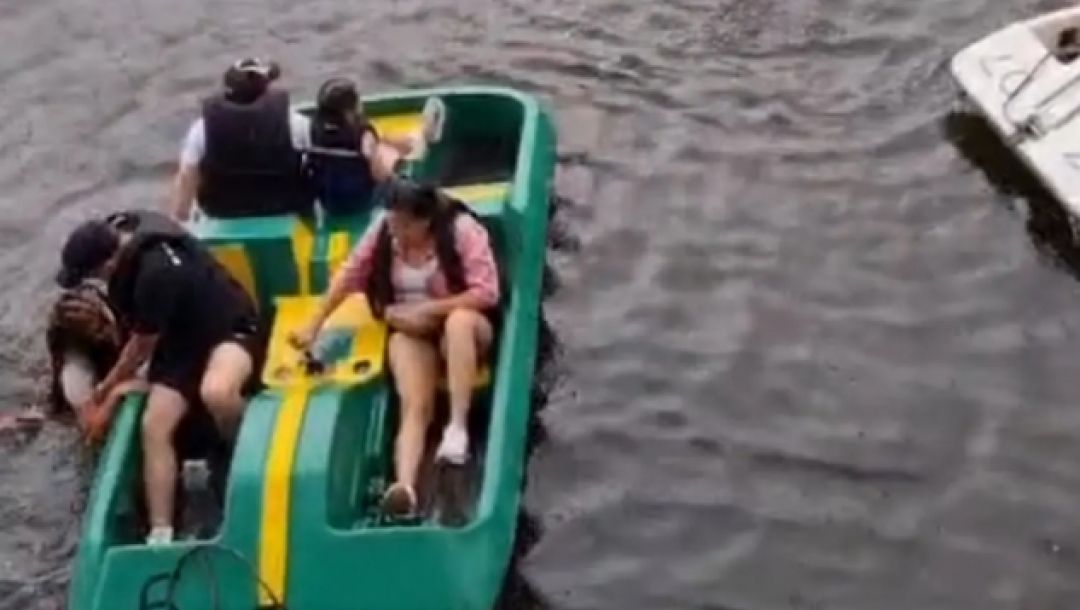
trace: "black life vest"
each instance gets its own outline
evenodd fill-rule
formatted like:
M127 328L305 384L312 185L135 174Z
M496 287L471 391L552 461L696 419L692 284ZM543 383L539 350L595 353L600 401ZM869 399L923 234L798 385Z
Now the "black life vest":
M199 206L208 216L224 218L310 213L313 198L303 174L302 153L294 148L291 137L289 97L286 92L270 90L248 105L230 101L220 94L204 100L202 110L206 140L205 154L200 164Z
M362 151L362 143L365 133L376 133L366 118L360 116L360 123L355 126L327 119L316 115L311 122L311 140L312 146L307 155L307 165L315 196L326 213L331 216L357 214L371 208L375 181L369 161Z

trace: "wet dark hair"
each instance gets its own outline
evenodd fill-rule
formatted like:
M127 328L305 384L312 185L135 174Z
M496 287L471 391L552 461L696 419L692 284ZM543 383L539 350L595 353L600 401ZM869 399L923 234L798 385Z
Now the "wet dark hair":
M65 355L68 350L73 350L88 358L99 380L104 378L118 359L128 333L104 290L89 282L83 282L63 292L53 305L48 318L45 335L46 346L49 357L51 373L49 406L52 413L57 414L71 410L72 406L65 399L61 383L61 376Z
M463 264L457 248L454 224L459 213L471 213L463 204L440 193L435 186L428 184L417 184L400 179L396 179L386 185L385 207L389 211L403 212L415 218L429 221L435 244L435 251L439 266L446 278L449 290L456 294L465 290L466 284ZM383 318L386 307L395 302L395 297L392 279L392 264L393 260L392 241L388 225L384 219L377 236L372 266L365 292L374 315L379 319Z

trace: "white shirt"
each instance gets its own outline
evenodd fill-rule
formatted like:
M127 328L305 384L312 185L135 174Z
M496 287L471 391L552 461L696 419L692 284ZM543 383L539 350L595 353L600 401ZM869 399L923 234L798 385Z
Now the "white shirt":
M183 142L180 157L180 165L185 166L197 166L202 160L205 154L206 146L206 136L204 120L200 117L191 126ZM305 151L311 148L310 127L310 118L294 111L290 111L289 122L291 139L294 148L298 151Z

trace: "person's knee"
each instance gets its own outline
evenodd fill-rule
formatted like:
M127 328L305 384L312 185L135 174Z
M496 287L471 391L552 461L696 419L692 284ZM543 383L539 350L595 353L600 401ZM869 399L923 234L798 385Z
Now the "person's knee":
M176 414L169 412L168 408L160 406L156 408L147 408L143 414L141 424L142 437L145 445L157 447L170 444L176 427L178 418Z
M459 308L450 312L444 323L444 331L447 341L464 340L473 340L475 336L477 327L482 315L474 310L469 309Z
M233 343L225 343L216 348L211 357L207 368L200 384L200 397L205 405L212 410L231 409L242 407L242 390L249 377L253 374L251 357L243 348Z
M230 378L226 375L212 373L206 376L203 380L200 387L200 397L205 405L212 410L218 410L235 407L237 402L242 400L240 391L243 381Z

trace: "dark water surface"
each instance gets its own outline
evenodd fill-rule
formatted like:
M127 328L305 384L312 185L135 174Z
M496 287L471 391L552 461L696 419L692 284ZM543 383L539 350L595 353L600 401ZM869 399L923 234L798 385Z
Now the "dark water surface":
M532 606L561 609L886 610L1080 609L1080 289L1054 208L1043 205L978 123L949 115L956 98L945 62L962 45L1017 18L1065 5L1064 0L677 0L649 3L614 0L395 1L3 0L0 16L0 271L7 292L0 305L0 392L6 409L35 401L40 386L41 324L59 239L87 214L120 207L160 205L183 130L228 61L243 53L271 54L283 61L287 83L308 96L327 75L348 73L372 89L457 82L504 82L543 95L559 113L561 159L557 189L564 198L550 259L559 288L545 306L560 347L549 374L557 378L542 415L546 437L531 459L527 503L535 538L518 566ZM86 467L73 434L53 424L36 437L0 439L0 609L60 607L78 531Z

